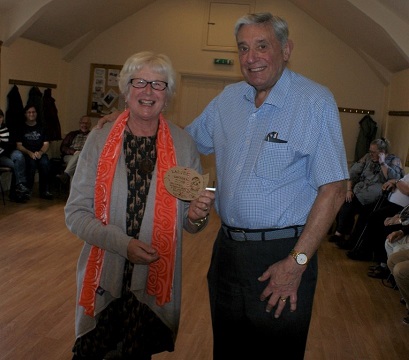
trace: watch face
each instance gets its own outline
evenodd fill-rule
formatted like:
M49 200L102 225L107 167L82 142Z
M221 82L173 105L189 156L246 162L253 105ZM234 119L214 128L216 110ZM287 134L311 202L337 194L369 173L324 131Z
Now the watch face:
M296 258L296 260L298 264L302 265L306 264L308 260L306 255L303 253L299 253Z

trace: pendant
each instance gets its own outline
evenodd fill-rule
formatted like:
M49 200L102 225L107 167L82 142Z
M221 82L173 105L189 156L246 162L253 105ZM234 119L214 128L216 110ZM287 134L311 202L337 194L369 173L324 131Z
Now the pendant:
M144 159L139 162L139 167L142 173L146 175L151 173L154 169L154 163L149 158L145 157Z

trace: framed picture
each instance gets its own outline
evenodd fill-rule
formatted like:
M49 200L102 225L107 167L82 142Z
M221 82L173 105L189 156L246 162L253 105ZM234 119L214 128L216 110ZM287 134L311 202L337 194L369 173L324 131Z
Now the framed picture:
M116 110L123 110L125 106L123 97L120 93L118 85L119 74L122 67L121 65L101 64L90 64L90 75L89 90L87 115L93 117L100 117L110 113Z

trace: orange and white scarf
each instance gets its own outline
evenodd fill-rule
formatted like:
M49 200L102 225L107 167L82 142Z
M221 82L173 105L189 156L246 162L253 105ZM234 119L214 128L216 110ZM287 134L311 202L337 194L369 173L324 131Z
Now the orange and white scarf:
M157 159L156 163L157 175L157 180L154 209L153 228L151 246L157 250L160 256L159 260L149 265L149 269L146 290L148 294L156 297L156 304L161 306L170 301L173 281L176 247L176 228L177 206L176 198L168 193L164 184L164 176L167 170L177 165L173 140L167 123L161 113L159 120L159 125L157 139ZM122 148L124 130L129 117L129 110L125 110L117 119L111 130L103 149L98 163L96 179L94 204L95 208L95 216L105 225L109 223L109 217L112 185L117 164ZM85 314L95 316L95 299L102 272L105 250L92 245L88 259L80 295L79 304L85 308Z

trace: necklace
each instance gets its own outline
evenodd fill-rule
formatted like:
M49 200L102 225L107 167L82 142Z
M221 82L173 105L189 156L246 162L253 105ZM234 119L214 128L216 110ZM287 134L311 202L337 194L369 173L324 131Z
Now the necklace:
M153 172L155 165L156 155L156 151L153 151L155 147L156 143L156 134L152 136L142 137L137 136L132 133L131 129L127 126L128 130L132 136L133 136L139 140L135 143L138 145L137 151L138 155L136 157L139 171L143 174L147 175Z
M146 157L146 152L145 155L142 160L137 163L139 163L139 167L142 173L146 175L151 173L154 169L154 164L152 160L147 156Z

